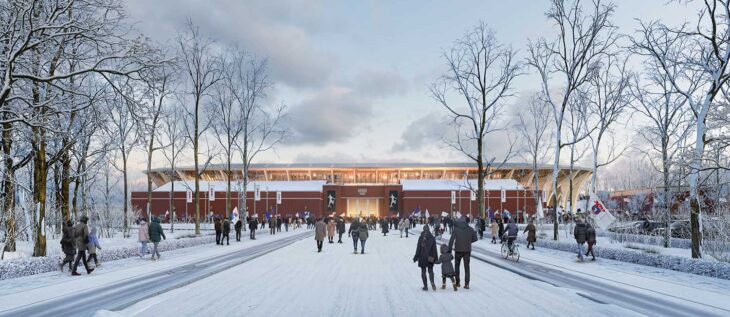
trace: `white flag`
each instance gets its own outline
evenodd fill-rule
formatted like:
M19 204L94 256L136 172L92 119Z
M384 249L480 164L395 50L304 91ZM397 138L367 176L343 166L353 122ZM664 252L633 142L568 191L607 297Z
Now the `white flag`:
M260 187L257 185L255 185L254 188L254 200L256 201L260 201L261 199Z
M459 219L463 216L462 215L458 210L456 213L456 218Z
M448 213L444 211L444 212L441 213L442 218L443 217L447 217L449 214Z
M456 193L455 191L451 191L451 204L455 204L456 202Z
M506 190L502 188L501 191L501 202L506 202L507 198L506 194Z
M212 186L210 186L209 189L209 201L214 201L215 199L215 188Z
M472 201L476 201L477 196L475 191L471 190L470 191L470 200Z
M281 204L282 202L282 192L278 191L276 193L276 204Z
M431 217L430 216L428 209L426 209L425 213L425 217L427 218Z
M187 189L186 192L186 202L189 203L193 202L193 194L191 190L189 189Z

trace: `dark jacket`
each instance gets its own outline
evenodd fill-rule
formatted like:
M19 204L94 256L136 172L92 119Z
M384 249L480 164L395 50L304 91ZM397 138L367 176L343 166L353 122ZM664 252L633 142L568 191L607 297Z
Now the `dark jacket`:
M234 226L234 227L236 231L241 231L243 226L243 224L241 220L239 219Z
M584 244L586 241L587 236L586 231L587 231L586 224L583 222L577 222L575 227L574 230L574 236L578 244Z
M227 234L230 233L231 228L230 223L227 219L223 224L223 232Z
M586 230L586 239L589 244L595 244L596 242L596 232L594 228L590 225L588 223Z
M455 274L454 267L451 261L453 261L454 257L451 253L445 253L440 256L436 262L437 264L441 264L441 269L442 275L446 276L447 277L454 276Z
M88 242L88 225L84 222L80 222L73 227L73 231L74 241L76 247L78 251L86 251Z
M258 223L256 219L255 218L251 218L251 220L249 222L249 229L255 231L257 229L258 225Z
M430 231L423 231L420 236L418 240L416 251L412 261L417 262L419 267L424 267L433 266L438 256L436 246L436 242L434 237ZM432 261L429 261L429 257L430 257Z
M62 238L60 242L62 250L65 255L74 255L76 251L75 246L73 234L73 227L69 226L64 226Z
M348 235L352 235L355 236L359 234L359 230L358 230L360 226L360 222L356 220L352 222L348 230Z
M511 223L508 223L505 229L505 234L509 237L514 238L518 236L518 226L513 222L509 222Z
M382 233L387 233L389 232L387 220L386 219L382 219L380 222L381 228Z
M455 222L454 227L448 246L448 252L451 253L452 251L459 252L469 252L472 250L471 245L472 243L477 241L478 239L475 231L466 223L465 219L461 218Z
M217 220L214 220L214 228L216 232L220 232L222 229L222 224L220 220L219 219L215 219Z
M345 224L344 220L340 219L338 219L336 223L337 232L343 234L346 232Z
M316 222L315 227L315 240L318 241L323 241L325 237L326 233L326 224L321 220Z
M527 241L530 242L535 242L536 240L536 228L534 224L528 224L523 232L527 232L528 236L527 237Z
M149 230L150 240L152 242L160 242L162 238L166 239L162 226L160 224L160 220L156 217L152 217L152 221L149 226Z

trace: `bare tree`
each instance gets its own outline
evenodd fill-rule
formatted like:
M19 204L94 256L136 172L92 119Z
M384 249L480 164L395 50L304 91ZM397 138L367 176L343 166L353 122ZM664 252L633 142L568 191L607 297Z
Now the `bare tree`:
M615 28L609 21L616 7L611 3L605 4L600 0L593 1L589 8L584 8L581 0L552 0L551 7L546 14L559 31L555 39L551 40L541 38L528 45L528 63L536 70L541 79L542 98L552 111L555 128L555 156L553 166L553 199L556 208L558 199L558 179L561 148L565 146L562 140L563 127L566 111L573 95L588 84L599 68L603 55L613 47L616 41ZM553 239L558 240L558 228L557 209L553 208L554 232Z
M568 128L568 142L564 144L569 148L568 183L568 195L567 199L568 205L567 212L572 215L575 208L573 198L575 190L574 186L575 180L575 165L582 160L588 151L588 147L584 143L585 139L596 127L589 128L589 124L588 119L590 115L589 100L589 95L580 92L573 95L572 101L568 105L569 115L566 123Z
M695 25L691 26L687 24L676 27L671 27L659 22L642 23L638 36L634 40L634 45L640 53L655 61L667 76L672 88L684 98L695 119L694 144L694 154L691 161L689 182L691 202L690 220L692 231L692 258L702 258L702 205L700 191L700 174L703 169L706 144L716 141L708 137L707 119L714 112L718 111L719 107L715 101L730 77L730 70L727 65L730 61L730 2L723 0L704 0ZM671 52L678 51L682 54L669 54L663 50L667 41L674 43Z
M533 95L530 99L526 111L518 112L518 123L516 127L522 138L524 143L524 148L522 152L532 164L532 183L533 197L535 197L536 211L542 204L542 195L540 195L539 176L538 164L545 164L544 159L549 155L552 139L549 138L551 125L549 120L544 119L550 116L549 109L539 95Z
M186 76L188 89L185 93L191 98L192 108L185 107L192 127L188 130L188 137L192 144L194 164L194 178L195 186L194 190L195 220L195 234L200 234L200 191L200 176L205 171L200 169L200 139L208 127L207 125L201 126L202 108L211 88L221 79L218 57L213 55L212 48L213 42L201 36L198 28L189 20L186 26L186 33L178 36L178 41L181 67Z
M504 46L497 41L493 32L483 21L459 39L455 42L454 47L443 55L448 67L448 72L431 85L430 91L433 97L451 116L456 132L454 140L446 142L449 146L462 153L477 164L477 196L479 217L484 217L484 180L488 172L488 166L494 163L496 158L489 159L485 147L486 137L506 128L499 120L507 100L513 96L512 84L515 78L522 74L522 66L515 58L516 53L512 48ZM460 102L452 100L448 96L453 92L460 98ZM510 141L510 151L503 162L510 157L513 140L507 136Z
M188 145L185 138L184 122L185 116L174 107L177 105L170 105L166 110L167 114L163 116L162 127L162 136L169 145L166 150L163 150L163 154L170 166L170 172L171 186L169 194L169 209L172 214L171 219L171 231L174 232L174 224L176 212L174 204L175 180L177 178L176 165L181 155Z

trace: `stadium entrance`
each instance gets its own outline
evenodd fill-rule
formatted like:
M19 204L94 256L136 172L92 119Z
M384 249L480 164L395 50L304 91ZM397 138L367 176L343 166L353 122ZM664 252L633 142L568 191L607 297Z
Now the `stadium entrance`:
M348 217L354 217L361 216L366 217L372 215L376 216L380 216L380 203L379 198L347 198L347 209L346 213Z

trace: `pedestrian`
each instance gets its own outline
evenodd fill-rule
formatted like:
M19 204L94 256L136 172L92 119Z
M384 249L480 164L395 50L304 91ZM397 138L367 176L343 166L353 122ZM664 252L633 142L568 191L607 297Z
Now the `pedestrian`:
M536 228L533 220L530 220L529 224L528 224L523 232L523 235L526 231L528 235L527 238L527 248L529 249L531 245L533 251L536 240Z
M590 253L592 257L591 261L595 261L595 256L593 248L596 243L596 232L593 226L588 223L586 223L586 238L588 246L588 250L585 254L586 257Z
M282 222L281 216L277 216L276 219L276 232L281 232Z
M389 231L387 221L388 220L384 218L380 220L381 230L383 234L383 236L387 236L387 234Z
M222 245L222 224L219 218L215 217L217 218L214 218L214 227L216 238L216 244L218 245Z
M359 230L360 224L359 219L355 219L350 225L349 229L348 230L348 237L352 237L354 248L354 254L358 254L358 248Z
M324 222L323 222L321 218L319 218L316 223L315 226L315 241L316 239L318 253L322 251L323 243L324 237L325 239L326 230L326 226Z
M234 228L236 232L236 241L239 242L241 241L241 231L243 227L243 224L241 219L238 219L234 226Z
M255 240L255 233L258 226L257 218L255 217L251 217L249 221L249 225L250 237L251 240Z
M409 231L411 227L411 220L409 218L405 218L404 221L404 229L406 237L407 239L409 235Z
M327 223L326 225L327 229L328 242L330 243L334 243L334 236L336 228L334 219L330 219Z
M434 237L431 233L428 225L424 225L423 230L418 239L416 252L413 258L413 262L418 262L418 265L421 269L421 275L424 291L428 291L426 271L428 271L428 277L433 290L434 292L436 289L434 277L433 267L438 256L436 246L436 242Z
M361 254L364 254L365 244L365 243L369 236L368 228L364 225L360 225L358 229L358 239L360 240L361 246Z
M492 244L496 244L496 238L498 235L498 225L496 219L492 219L490 226L491 228L492 240Z
M442 234L441 233L441 226L440 222L436 219L434 219L434 234L436 238L440 238Z
M90 262L92 258L94 261L95 267L98 267L100 264L96 253L97 249L101 250L102 249L99 243L97 235L97 231L96 227L92 227L89 233L89 242L87 248L88 252L89 250L89 255L86 262Z
M155 261L161 257L158 247L161 240L161 238L166 240L166 237L164 233L158 217L153 216L152 221L149 226L149 236L150 240L153 244L153 250L151 256L151 260Z
M275 235L276 233L276 217L272 215L269 219L269 224L268 224L270 229L270 233L271 235Z
M284 221L284 223L285 231L288 232L289 225L290 221L290 217L285 217L283 221Z
M229 240L230 228L231 230L229 219L226 218L223 223L221 243L222 246L224 238L226 241L226 245L229 245Z
M147 253L147 245L149 241L149 230L148 225L146 221L146 219L142 218L139 223L138 234L138 240L141 244L140 255L139 253L140 258L144 258L144 257Z
M576 225L574 229L574 237L578 246L578 252L577 257L581 262L584 260L583 247L587 239L586 234L587 229L585 224L582 219L582 217L576 217Z
M61 263L59 263L59 269L62 273L65 265L67 262L69 265L69 271L71 271L74 258L76 253L76 249L74 244L73 231L73 224L71 220L67 220L62 230L62 238L60 242L63 252L65 256Z
M343 243L342 240L342 236L345 232L345 224L344 220L340 217L339 217L336 224L338 235L338 242L336 243Z
M95 269L89 267L86 257L86 252L88 245L89 240L88 239L89 233L87 224L88 220L88 216L81 216L80 222L73 227L73 233L75 245L77 249L77 253L72 269L72 276L81 275L76 271L80 260L82 261L88 275Z
M399 232L400 230L400 238L404 237L403 236L403 233L405 229L405 219L402 219L399 224L398 227Z
M498 218L497 221L498 229L499 233L500 243L503 243L504 241L503 237L504 235L504 230L505 232L503 218Z
M448 248L446 244L441 244L440 249L441 255L435 263L437 264L441 264L442 280L442 285L441 289L446 289L446 279L448 278L451 280L454 291L458 291L457 285L455 279L455 274L454 267L451 261L454 259L453 255L448 252Z
M455 271L457 287L461 287L460 280L460 264L463 259L464 265L465 276L464 281L465 281L464 288L469 290L470 272L471 243L478 241L476 232L466 223L466 219L462 217L455 222L449 243L448 252L455 251Z

